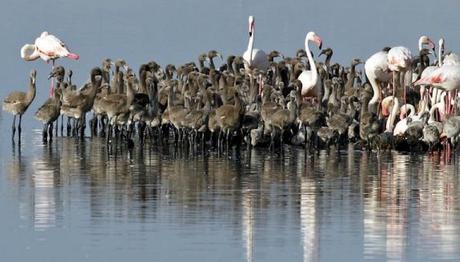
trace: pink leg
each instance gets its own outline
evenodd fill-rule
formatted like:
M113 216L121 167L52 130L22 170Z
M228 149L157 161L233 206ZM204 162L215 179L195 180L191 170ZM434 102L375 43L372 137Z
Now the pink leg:
M51 78L51 83L49 95L50 97L54 97L54 77ZM52 71L54 71L55 61L53 58L52 63Z

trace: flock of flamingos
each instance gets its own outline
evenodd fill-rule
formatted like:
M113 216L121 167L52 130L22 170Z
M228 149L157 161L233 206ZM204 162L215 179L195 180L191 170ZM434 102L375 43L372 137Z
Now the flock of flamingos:
M66 136L83 137L88 122L92 136L105 136L109 145L116 141L126 141L132 145L136 139L142 145L149 139L158 143L172 138L176 142L192 145L207 145L228 146L243 144L255 146L281 146L285 143L304 146L311 149L342 145L351 142L369 149L394 149L415 152L439 150L450 153L460 133L460 117L457 113L460 83L460 59L452 52L444 53L444 40L440 38L437 52L432 40L426 36L419 37L417 55L413 55L408 48L401 46L384 48L365 60L353 59L348 67L330 61L334 51L330 48L322 49L322 39L315 32L309 32L305 39L305 49L299 49L294 57L285 57L277 51L267 52L254 48L255 28L254 18L249 16L249 45L242 56L229 55L226 60L215 49L198 56L198 63L192 62L176 67L170 64L163 68L153 61L141 65L137 75L124 60L104 59L101 66L90 70L90 81L77 90L71 78L72 72L54 64L55 60L62 57L78 60L79 56L70 52L64 43L54 36L45 32L32 43L21 48L21 57L28 62L40 58L52 63L50 97L35 113L35 118L43 123L43 141L50 141L59 132L59 115L61 136L66 122ZM14 142L16 129L16 119L19 115L18 133L20 141L22 116L33 101L36 93L36 70L30 73L30 82L27 92L13 91L4 100L2 109L13 114L12 137ZM321 51L315 62L309 42L314 43ZM363 62L365 76L356 67ZM222 62L218 68L214 62L218 56ZM92 112L92 118L86 122L86 114ZM318 60L324 55L324 62Z

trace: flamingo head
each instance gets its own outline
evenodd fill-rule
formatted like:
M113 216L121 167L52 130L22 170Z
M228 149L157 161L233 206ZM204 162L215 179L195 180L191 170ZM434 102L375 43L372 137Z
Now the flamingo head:
M311 41L315 43L318 47L320 49L322 49L322 41L320 37L314 32L313 33L312 31L307 34L306 41Z
M384 98L381 103L381 109L382 114L384 117L388 117L390 114L390 110L393 105L393 96L389 96L385 98Z
M248 27L249 37L253 37L252 36L254 32L254 29L255 21L253 16L249 16L248 24L249 28Z
M400 113L399 117L400 119L404 119L406 117L408 109L407 105L403 105L400 109Z
M435 45L433 41L428 37L424 35L419 38L419 49L421 50L423 46L424 45L428 45L429 49L435 51Z

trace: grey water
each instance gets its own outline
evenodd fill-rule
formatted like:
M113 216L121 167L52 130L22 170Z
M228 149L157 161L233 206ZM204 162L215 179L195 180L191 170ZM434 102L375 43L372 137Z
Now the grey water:
M448 161L437 155L412 155L389 152L379 153L356 151L352 147L309 155L301 148L285 147L282 152L268 152L263 149L235 149L224 155L209 151L192 152L186 148L152 146L130 152L125 149L109 153L103 141L89 137L82 140L58 137L50 144L41 143L41 126L33 117L34 112L47 99L50 66L41 61L23 62L18 51L23 44L31 43L44 29L58 36L81 58L78 62L61 59L57 62L74 71L74 82L82 84L88 79L89 70L106 57L123 57L135 69L142 63L153 60L163 65L170 63L179 64L194 60L201 53L215 48L224 55L241 54L247 47L247 16L256 16L256 46L267 51L277 49L287 56L293 56L296 50L303 47L305 35L311 29L323 38L324 46L334 48L333 60L345 64L355 57L366 58L384 46L405 45L415 51L419 35L426 34L434 40L445 36L447 49L455 51L460 40L460 28L456 22L460 5L459 1L341 1L337 0L315 1L224 1L220 0L180 1L56 1L5 0L0 10L1 52L3 64L0 71L0 99L13 90L26 90L29 71L35 67L38 71L36 99L24 116L22 144L11 144L11 114L0 112L0 261L125 261L129 260L186 261L418 261L437 260L458 261L460 257L460 232L458 155Z

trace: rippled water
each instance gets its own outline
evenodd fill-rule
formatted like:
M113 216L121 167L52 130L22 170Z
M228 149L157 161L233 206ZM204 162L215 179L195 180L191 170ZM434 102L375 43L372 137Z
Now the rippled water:
M4 261L32 260L38 257L43 261L81 261L87 259L94 261L124 261L135 258L162 261L320 261L405 260L418 261L430 259L460 260L460 228L458 163L454 160L448 163L436 156L403 155L396 152L378 154L353 150L352 146L339 152L333 150L307 156L302 148L285 147L282 152L267 152L262 149L235 149L228 153L206 152L155 146L131 150L119 148L108 155L104 141L97 139L58 138L51 144L41 144L39 129L32 131L21 145L12 145L8 139L2 139L3 155L1 161L2 173L0 177L0 205L2 212L0 227L0 248Z

